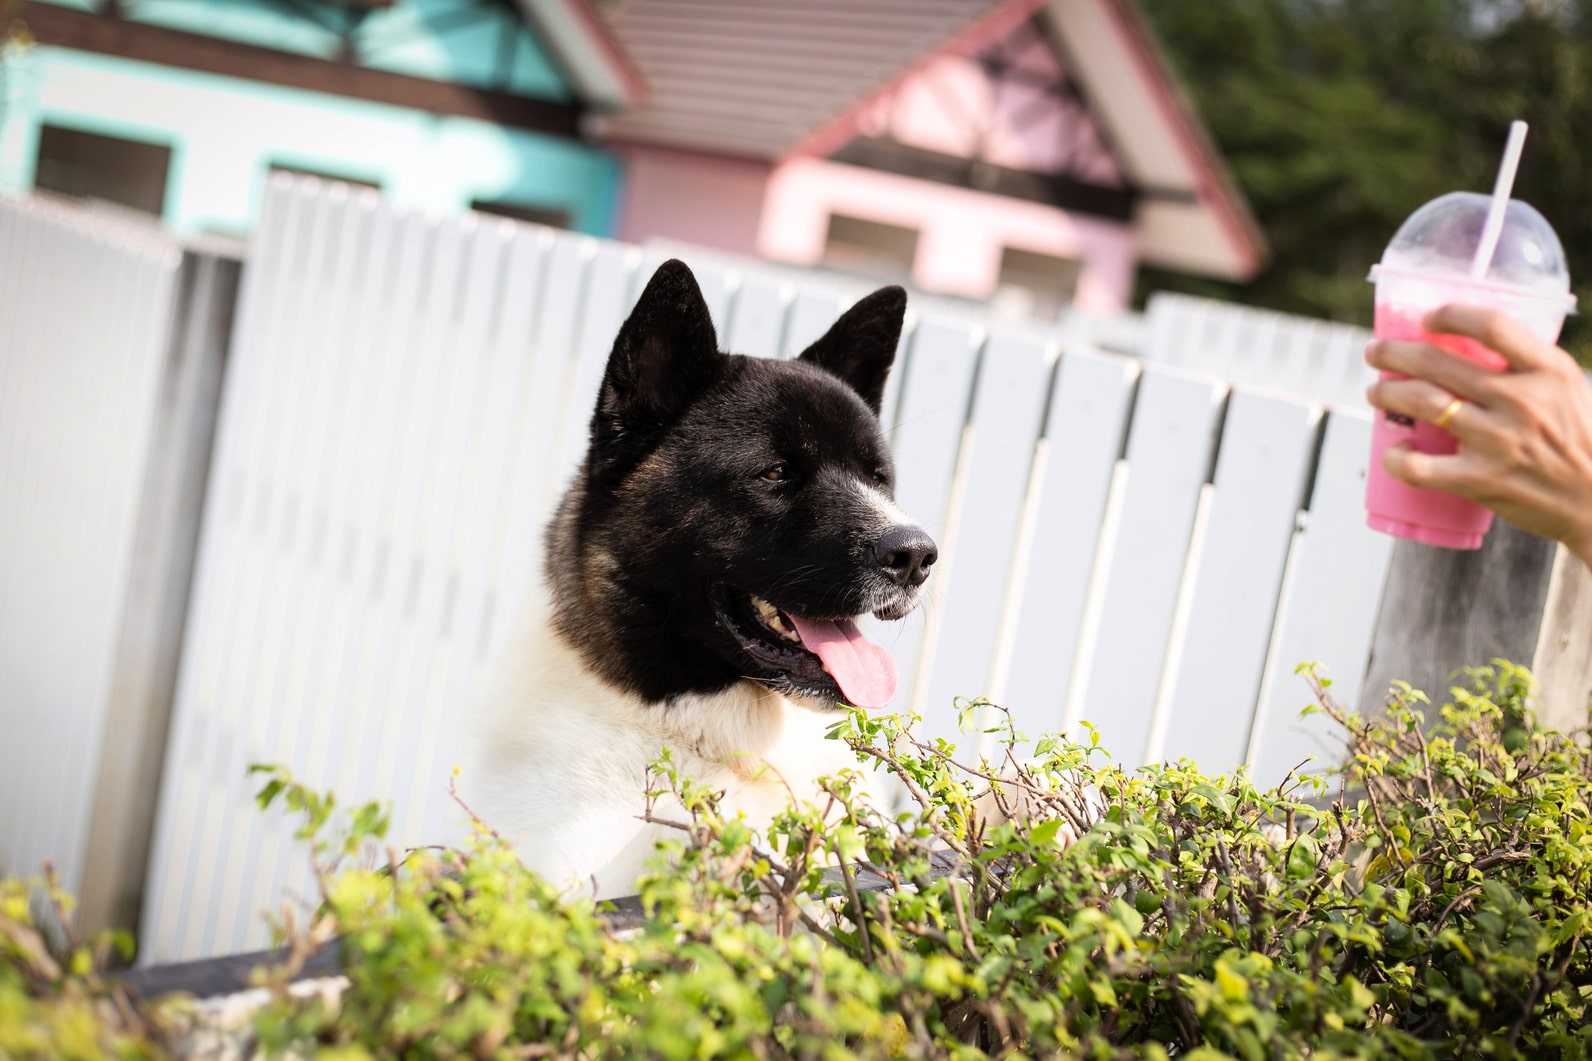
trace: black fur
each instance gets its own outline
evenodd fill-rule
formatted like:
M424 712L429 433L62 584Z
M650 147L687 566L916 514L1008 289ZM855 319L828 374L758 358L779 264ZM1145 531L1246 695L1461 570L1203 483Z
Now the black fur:
M900 337L906 303L906 292L898 286L889 286L866 296L842 315L827 333L800 355L802 359L818 365L845 381L862 397L877 417L880 410L884 388Z
M591 426L591 450L549 528L546 574L553 591L555 627L605 679L654 703L687 693L714 693L745 677L831 707L836 690L813 658L788 660L746 642L752 593L785 612L815 619L839 619L867 612L898 619L916 603L917 587L892 581L873 549L890 525L867 490L890 493L894 468L876 415L900 333L906 295L898 288L885 288L861 300L796 361L778 361L720 353L706 304L688 267L674 260L659 267L619 332L606 369Z

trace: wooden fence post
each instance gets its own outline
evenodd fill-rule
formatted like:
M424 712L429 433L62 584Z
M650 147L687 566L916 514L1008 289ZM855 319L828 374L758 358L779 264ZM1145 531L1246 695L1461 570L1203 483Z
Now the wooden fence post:
M1363 713L1381 709L1391 680L1404 679L1441 704L1456 670L1500 657L1531 667L1540 684L1536 707L1540 723L1565 732L1587 728L1589 696L1592 692L1592 572L1562 545L1520 530L1499 519L1479 551L1457 551L1398 541L1390 565L1360 704Z
M209 247L186 250L179 278L169 350L162 372L155 424L141 489L129 581L107 709L104 738L91 811L77 920L80 929L135 928L139 916L197 547L205 491L242 263L236 253Z

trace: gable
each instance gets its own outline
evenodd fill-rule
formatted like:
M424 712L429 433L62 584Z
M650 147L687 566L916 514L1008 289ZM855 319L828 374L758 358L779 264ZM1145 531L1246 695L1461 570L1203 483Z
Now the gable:
M1112 187L1126 187L1121 167L1075 81L1068 75L1043 25L1030 18L1004 37L976 49L937 56L863 108L858 117L858 134L949 156L1037 174L1064 176Z
M860 108L854 119L855 136L829 155L836 161L1014 197L1123 220L1131 216L1135 193L1084 94L1067 71L1044 22L1035 15L992 41L976 42L934 56Z

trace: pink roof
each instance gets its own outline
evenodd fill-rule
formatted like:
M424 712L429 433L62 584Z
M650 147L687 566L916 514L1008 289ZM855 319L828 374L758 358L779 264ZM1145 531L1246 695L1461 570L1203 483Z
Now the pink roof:
M1040 12L1052 30L1062 64L1081 87L1126 179L1142 195L1136 224L1145 261L1201 274L1244 280L1258 271L1266 253L1263 235L1131 0L610 0L599 9L648 84L645 103L600 119L596 131L611 140L773 161L804 155L828 156L852 140L876 103L943 55L966 55Z
M647 104L604 119L603 134L616 140L656 143L763 159L784 157L816 133L841 120L891 80L939 50L991 14L1013 6L1000 0L619 0L601 8L617 36L636 61L649 88ZM1038 0L1021 0L1030 11Z

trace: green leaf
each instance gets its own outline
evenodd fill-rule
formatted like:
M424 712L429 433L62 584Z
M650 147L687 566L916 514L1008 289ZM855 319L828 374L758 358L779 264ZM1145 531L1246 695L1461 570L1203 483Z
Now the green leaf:
M1040 823L1031 830L1030 837L1032 843L1037 847L1046 847L1054 845L1063 823L1058 819L1052 819Z
M1111 907L1113 916L1119 920L1130 935L1136 937L1142 934L1144 929L1144 918L1134 907L1128 904L1120 898L1113 898Z

